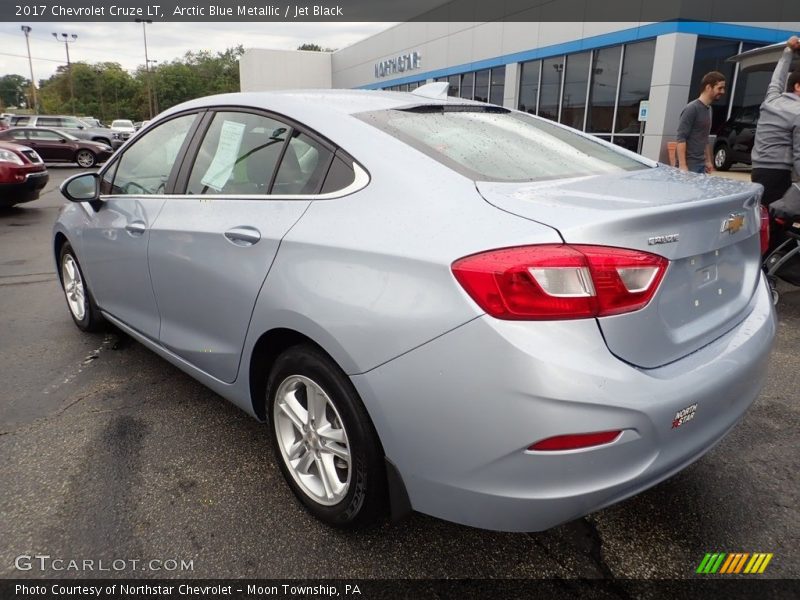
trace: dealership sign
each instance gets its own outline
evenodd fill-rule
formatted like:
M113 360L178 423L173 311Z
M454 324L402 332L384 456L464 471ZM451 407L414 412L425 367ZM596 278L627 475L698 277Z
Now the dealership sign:
M421 65L421 54L415 51L410 53L405 54L376 63L374 68L376 78L385 77L392 74L418 69Z

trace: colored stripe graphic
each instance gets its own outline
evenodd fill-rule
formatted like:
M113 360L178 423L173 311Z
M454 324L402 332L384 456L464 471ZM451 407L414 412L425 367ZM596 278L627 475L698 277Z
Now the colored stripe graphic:
M699 574L739 574L743 572L745 574L761 574L765 572L767 566L773 557L773 553L706 553L696 571Z

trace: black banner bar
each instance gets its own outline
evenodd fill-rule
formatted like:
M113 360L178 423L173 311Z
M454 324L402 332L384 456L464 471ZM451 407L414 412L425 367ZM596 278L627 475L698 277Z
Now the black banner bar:
M447 22L519 21L524 22L641 22L683 20L745 22L763 23L767 27L774 27L776 23L800 22L800 2L792 0L508 0L497 2L485 0L162 0L3 0L0 4L0 21L53 22L130 21L137 18L156 21L215 22L402 22L406 21Z
M86 580L74 579L52 580L0 580L0 598L7 600L41 599L46 600L146 600L225 599L240 600L345 598L355 600L371 600L389 598L423 599L427 598L468 600L493 598L514 599L545 597L549 600L580 598L606 599L635 598L693 598L735 600L780 600L800 597L800 580L766 579L755 576L722 576L717 575L687 580L360 580L237 580L120 580L108 579Z

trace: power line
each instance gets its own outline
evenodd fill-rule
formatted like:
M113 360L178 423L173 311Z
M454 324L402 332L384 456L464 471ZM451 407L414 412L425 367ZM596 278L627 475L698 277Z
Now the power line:
M63 64L67 64L65 61L61 60L45 58L31 57L33 61L34 60L53 62ZM24 55L2 52L0 52L0 55L27 59L28 57Z

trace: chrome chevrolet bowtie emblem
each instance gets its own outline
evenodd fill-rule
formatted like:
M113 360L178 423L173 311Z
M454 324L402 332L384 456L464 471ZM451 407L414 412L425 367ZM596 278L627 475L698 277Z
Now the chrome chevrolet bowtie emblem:
M735 234L745 226L745 213L732 213L729 217L722 221L720 232L721 233L729 232L731 234Z

